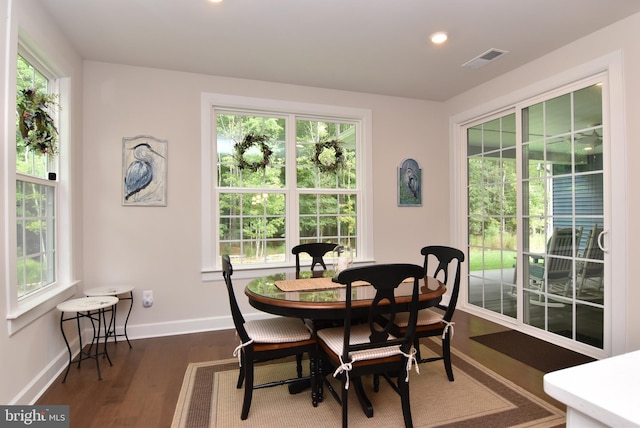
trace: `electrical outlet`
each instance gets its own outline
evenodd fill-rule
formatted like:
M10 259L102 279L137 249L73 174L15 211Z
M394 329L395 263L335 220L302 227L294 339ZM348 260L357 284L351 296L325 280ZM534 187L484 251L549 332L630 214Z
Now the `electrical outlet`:
M143 290L143 295L142 299L143 307L148 308L152 306L153 306L153 292L150 290L145 290L144 292Z

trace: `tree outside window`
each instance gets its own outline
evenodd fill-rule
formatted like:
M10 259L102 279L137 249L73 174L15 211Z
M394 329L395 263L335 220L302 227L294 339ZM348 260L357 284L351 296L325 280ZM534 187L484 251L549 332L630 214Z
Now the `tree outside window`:
M16 116L16 189L17 273L17 296L20 300L55 282L56 278L56 247L55 243L56 213L56 182L47 180L49 172L55 171L55 159L52 155L28 148L21 133L17 115ZM49 90L49 79L23 57L18 56L17 93L19 97L22 90L32 89L38 93L47 94Z
M219 108L216 112L217 177L218 247L219 254L231 254L235 264L246 265L281 263L286 262L292 246L307 242L333 242L357 249L357 227L358 195L356 165L357 124L352 121L320 118L305 118L294 113L257 114L250 111L226 111ZM264 139L268 148L257 144L245 144L239 155L238 148L248 135Z

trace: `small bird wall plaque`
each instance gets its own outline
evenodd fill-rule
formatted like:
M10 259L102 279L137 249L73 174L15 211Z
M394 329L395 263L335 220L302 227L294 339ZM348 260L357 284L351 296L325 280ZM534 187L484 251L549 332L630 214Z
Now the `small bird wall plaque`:
M127 206L166 206L167 170L167 141L148 136L123 137L123 196L122 205Z
M398 206L422 206L422 172L417 162L413 159L405 159L398 168Z

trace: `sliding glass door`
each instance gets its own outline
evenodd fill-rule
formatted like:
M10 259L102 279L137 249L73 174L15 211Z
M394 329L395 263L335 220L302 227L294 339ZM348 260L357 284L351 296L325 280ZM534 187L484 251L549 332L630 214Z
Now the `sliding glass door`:
M468 302L492 312L514 318L517 316L515 264L517 256L517 199L518 195L516 139L516 120L514 112L467 128L468 221L469 277Z
M516 106L513 110L468 126L466 130L467 148L467 194L469 271L467 297L470 304L528 326L600 349L604 346L604 325L607 258L604 250L606 233L603 113L602 85L596 82L573 88Z

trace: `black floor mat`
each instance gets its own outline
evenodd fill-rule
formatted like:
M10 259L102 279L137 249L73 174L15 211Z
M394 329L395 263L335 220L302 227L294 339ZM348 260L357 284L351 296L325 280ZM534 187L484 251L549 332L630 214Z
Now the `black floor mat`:
M517 360L546 373L594 361L595 359L559 346L546 342L542 340L514 330L507 331L472 337L471 339L486 346Z

